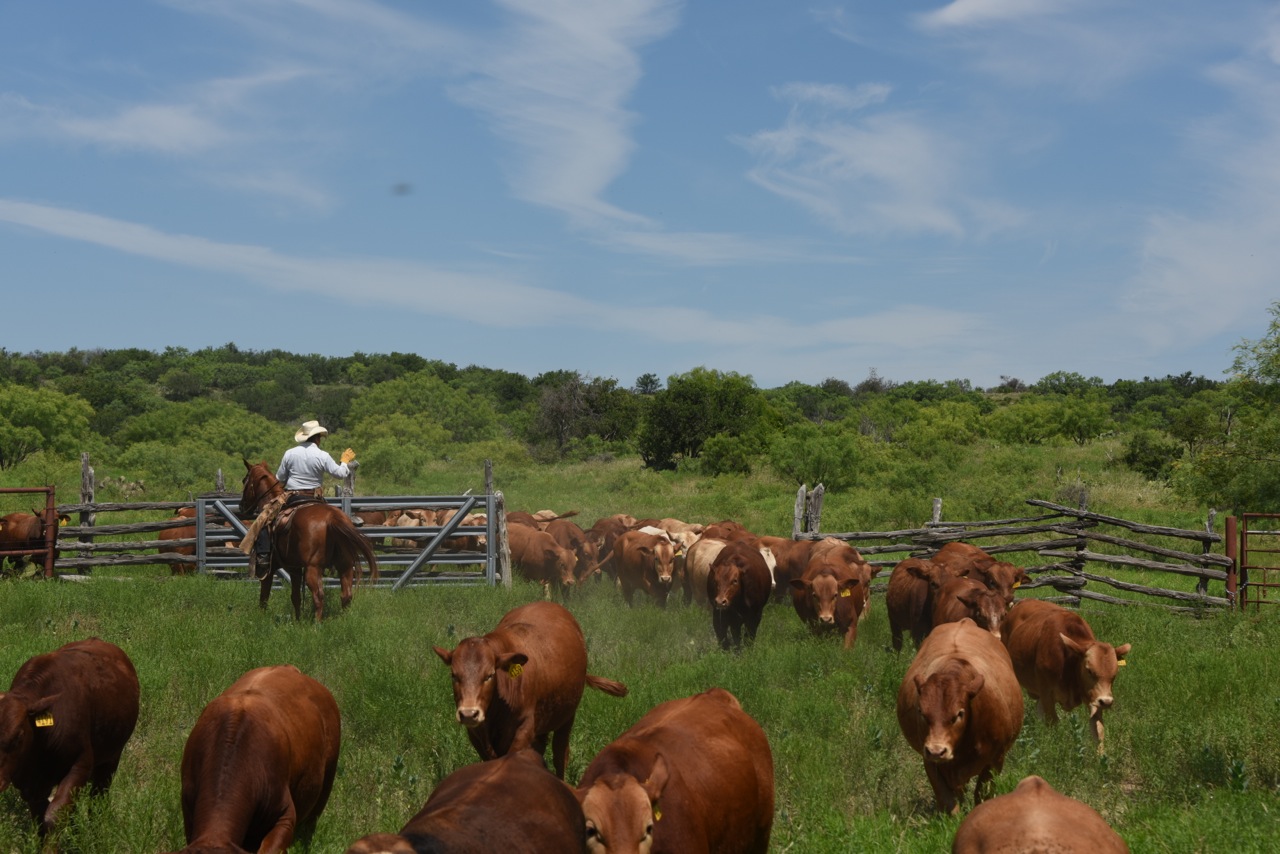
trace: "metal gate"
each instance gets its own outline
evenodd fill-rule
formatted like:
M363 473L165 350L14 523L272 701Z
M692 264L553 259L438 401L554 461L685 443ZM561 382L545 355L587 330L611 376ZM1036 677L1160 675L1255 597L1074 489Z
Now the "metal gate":
M1263 605L1280 605L1280 514L1246 513L1228 519L1227 545L1234 549L1239 581L1239 603L1242 610L1252 607L1259 612ZM1237 528L1236 536L1232 536L1231 526Z
M363 526L360 532L375 545L380 576L376 586L398 590L405 586L437 584L496 584L499 578L509 586L511 577L502 547L502 501L500 491L481 495L443 496L399 496L326 498L327 502L342 509L349 517L361 510L411 509L415 508L452 509L457 511L444 525L411 527ZM248 558L233 547L248 531L239 517L238 500L202 499L196 500L196 559L199 572L225 572L233 577L249 580L244 571ZM443 546L451 537L484 537L484 552L447 550ZM471 513L485 514L485 525L462 525L464 518ZM388 550L387 539L413 541L414 547ZM278 570L277 584L290 582L286 571ZM324 577L326 588L340 584L338 578ZM211 525L209 519L217 519L226 524Z

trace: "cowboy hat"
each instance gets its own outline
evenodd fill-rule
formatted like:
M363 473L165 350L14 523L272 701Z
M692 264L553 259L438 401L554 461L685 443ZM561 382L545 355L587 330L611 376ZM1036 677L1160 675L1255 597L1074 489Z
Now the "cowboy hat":
M304 422L301 427L295 434L295 442L300 443L305 442L318 435L328 435L327 429L320 425L318 421L313 421Z

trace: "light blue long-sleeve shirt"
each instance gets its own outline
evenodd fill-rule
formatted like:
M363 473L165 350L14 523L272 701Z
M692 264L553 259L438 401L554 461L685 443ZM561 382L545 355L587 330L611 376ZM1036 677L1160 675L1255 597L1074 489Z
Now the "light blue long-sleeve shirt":
M305 442L286 451L277 472L277 478L284 486L286 490L307 490L319 488L323 483L323 476L326 472L337 478L345 478L350 472L348 465L336 462L328 453L312 442Z

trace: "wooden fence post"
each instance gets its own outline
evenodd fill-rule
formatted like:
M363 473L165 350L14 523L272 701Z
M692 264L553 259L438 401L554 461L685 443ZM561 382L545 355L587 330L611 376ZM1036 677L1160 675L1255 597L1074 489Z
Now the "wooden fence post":
M1232 515L1226 517L1224 526L1225 552L1227 557L1231 559L1231 566L1227 569L1226 588L1226 597L1229 603L1228 607L1234 609L1238 607L1237 601L1239 564L1238 543L1238 525L1236 516Z
M512 573L508 539L507 526L505 520L505 503L503 493L495 490L494 495L495 520L493 520L498 541L496 554L497 570L501 575L503 586L509 589L513 586Z
M1076 555L1072 562L1072 570L1075 575L1080 576L1085 572L1087 564L1086 556L1087 548L1087 541L1082 538L1081 543L1075 547ZM1082 511L1087 510L1088 495L1087 490L1082 489L1078 510Z
M804 521L806 505L807 489L806 485L802 484L798 490L795 502L793 516L793 540L799 539L799 535L804 531Z
M90 463L89 452L81 452L82 471L80 501L81 505L92 505L95 500L96 483L94 470ZM79 515L79 527L90 527L95 524L96 514L87 510L82 510ZM94 543L94 538L93 534L82 533L78 538L81 543ZM81 558L87 558L90 554L86 549L78 553Z
M824 484L820 483L814 487L808 498L806 513L806 528L811 533L819 533L821 526L821 515L825 488Z
M942 499L936 496L933 500L932 505L931 524L938 525L941 523L942 509Z
M1212 534L1216 515L1216 510L1211 508L1206 523L1205 528L1207 534ZM1199 579L1196 588L1197 592L1203 595L1207 595L1208 591L1208 579L1203 577ZM1207 539L1202 542L1202 554L1209 554L1211 551L1211 541Z

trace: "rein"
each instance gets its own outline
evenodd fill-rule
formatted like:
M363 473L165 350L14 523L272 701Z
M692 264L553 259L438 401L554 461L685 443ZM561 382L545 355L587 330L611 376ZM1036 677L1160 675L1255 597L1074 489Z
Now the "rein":
M245 494L249 494L251 489L253 493L253 503L248 513L255 516L260 510L264 501L283 492L283 487L270 472L263 469L262 473L252 479L252 488L250 478L253 473L251 470L245 477Z

